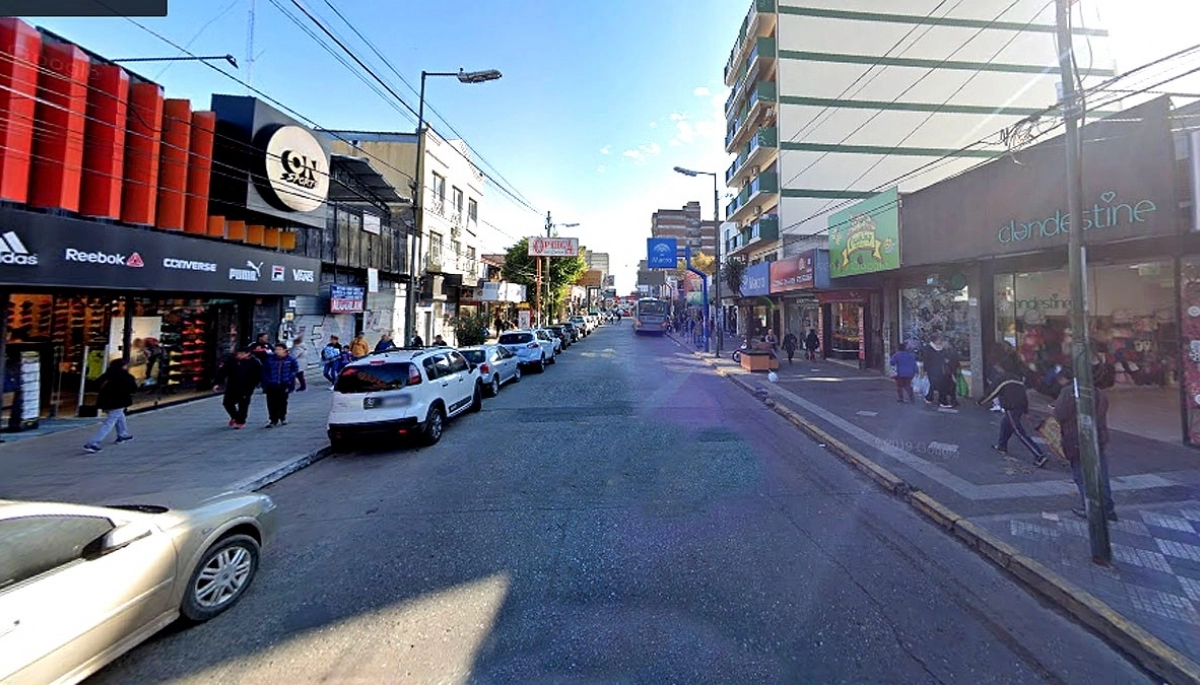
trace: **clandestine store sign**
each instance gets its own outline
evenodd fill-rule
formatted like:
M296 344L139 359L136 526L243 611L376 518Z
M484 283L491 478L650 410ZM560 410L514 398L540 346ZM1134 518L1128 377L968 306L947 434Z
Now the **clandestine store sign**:
M579 255L579 238L543 237L529 237L528 242L528 256L535 257L573 257Z
M834 278L898 269L900 265L899 193L896 187L855 204L848 209L832 214L829 219L830 276Z
M350 313L362 313L365 309L365 291L364 287L330 284L330 312L335 314Z
M1080 227L1086 245L1173 234L1181 230L1175 195L1177 169L1168 98L1162 97L1087 125L1081 130L1085 159L1082 217L1072 217L1068 209L1064 141L1061 136L1002 157L976 169L905 196L903 209L904 235L902 259L904 266L920 266L1066 247L1070 231Z
M12 209L0 209L0 284L10 285L231 294L275 295L317 295L320 270L320 261L221 241L201 239L173 233L108 224Z

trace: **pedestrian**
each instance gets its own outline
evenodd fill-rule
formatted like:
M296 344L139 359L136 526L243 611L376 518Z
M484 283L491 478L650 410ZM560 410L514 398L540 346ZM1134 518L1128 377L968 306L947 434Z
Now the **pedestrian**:
M922 350L921 357L930 387L925 397L926 403L931 404L936 400L940 409L953 410L956 389L950 357L944 338L940 333L935 333L928 344Z
M223 361L217 372L217 389L223 392L223 406L229 417L229 426L236 429L241 429L245 427L255 388L259 385L263 377L263 366L251 352L251 346L238 350Z
M296 376L297 388L297 392L304 391L307 389L307 385L305 376L306 362L308 350L302 336L296 336L289 351L289 355L296 360L298 369Z
M504 329L503 322L500 316L498 314L494 320L493 325L497 336L503 333Z
M764 339L764 342L770 345L773 352L777 350L778 340L773 330L768 330L766 335Z
M449 346L443 338L442 335L438 334L439 335L435 335L432 345L436 347L440 347Z
M137 389L137 383L134 377L127 371L125 359L114 359L98 380L97 407L107 415L93 436L83 447L84 451L90 453L97 453L101 451L101 443L115 427L117 434L115 443L119 444L133 439L127 428L126 411L133 403L133 396Z
M375 352L378 353L386 352L396 348L391 332L384 332L382 335L380 340L375 347Z
M908 348L906 343L900 343L898 349L890 358L890 363L894 369L895 373L894 379L896 387L897 398L899 403L904 403L906 396L908 402L915 403L915 398L912 386L913 379L916 375L918 370L916 356Z
M256 342L252 344L251 349L253 355L258 359L260 363L264 363L271 353L272 347L269 341L269 335L266 333L260 333L257 337Z
M331 389L337 378L335 370L335 364L342 354L342 346L337 335L331 335L327 344L322 350L321 357L323 364L323 375L331 384Z
M419 334L414 334L411 344L412 347L421 348L425 346L423 339Z
M805 339L805 346L807 353L807 357L809 361L817 361L817 352L820 347L820 339L815 330L810 328L810 330Z
M998 399L1003 412L998 440L992 447L996 451L1007 454L1007 445L1014 433L1033 455L1035 467L1041 468L1048 462L1048 456L1034 441L1024 424L1024 419L1029 409L1027 390L1025 383L1021 377L1004 369L998 369L992 389L987 396L977 402L981 407Z
M365 338L365 333L359 332L353 339L349 347L350 354L355 359L363 358L369 354L370 348Z
M783 346L787 354L788 363L792 365L794 356L799 344L798 338L793 331L788 331L783 340Z
M1082 467L1081 450L1078 433L1078 413L1076 401L1077 390L1072 368L1064 368L1057 378L1060 388L1059 394L1053 405L1053 415L1060 422L1063 451L1071 466L1073 478L1079 494L1080 507L1071 509L1080 518L1087 518L1087 494ZM1111 492L1107 463L1106 447L1109 441L1109 434L1107 421L1108 401L1106 394L1098 386L1094 391L1095 426L1097 439L1100 474L1101 498L1106 517L1111 521L1118 521ZM1102 373L1102 369L1094 367L1093 374Z
M270 428L287 423L286 419L288 404L288 395L292 392L298 367L295 359L288 355L287 347L281 343L276 345L274 352L262 370L262 383L267 403L269 422L266 427Z

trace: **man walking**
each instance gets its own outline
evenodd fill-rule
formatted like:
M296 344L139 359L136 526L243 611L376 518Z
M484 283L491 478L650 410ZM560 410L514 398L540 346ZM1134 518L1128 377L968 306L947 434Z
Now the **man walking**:
M262 383L267 402L269 421L266 427L271 428L288 423L286 419L288 404L288 395L292 392L298 368L296 360L289 356L287 348L284 344L280 343L275 346L274 355L269 358L262 372Z
M90 440L84 446L84 452L97 453L101 451L101 443L115 427L117 431L116 445L133 439L133 435L129 434L125 412L133 404L133 395L137 389L136 379L126 370L126 363L124 359L114 359L99 379L99 389L97 401L97 407L106 413L106 417Z
M786 351L789 364L793 364L793 358L799 344L799 340L795 333L789 330L784 338L783 343L784 350Z
M327 344L322 350L323 374L326 379L330 381L331 385L335 383L337 375L335 370L336 364L342 354L342 348L337 335L331 335Z
M926 402L932 404L935 396L940 409L952 410L955 403L954 396L956 392L950 357L944 338L941 333L935 333L922 351L921 358L930 386L929 391L925 398Z
M1081 450L1078 433L1078 413L1076 401L1076 392L1073 369L1064 368L1057 378L1061 390L1053 405L1053 414L1061 426L1063 452L1071 465L1072 473L1080 498L1081 506L1072 510L1079 517L1087 519L1087 497L1081 459ZM1107 395L1097 386L1094 391L1095 427L1099 449L1101 497L1106 517L1111 521L1118 521L1111 493L1107 463L1106 446L1109 441L1107 418L1108 404ZM1102 374L1103 370L1094 365L1093 370L1094 376Z
M807 359L810 361L817 361L817 353L820 347L820 339L815 330L811 328L805 339L805 346L807 353Z
M1027 390L1023 381L1019 376L998 368L994 387L987 396L978 401L979 406L984 406L997 399L1003 412L998 440L993 446L994 450L1007 454L1007 444L1015 433L1019 439L1033 455L1035 467L1041 468L1047 463L1048 457L1034 441L1024 425L1024 418L1029 409Z
M263 378L263 366L252 353L250 347L238 350L224 361L217 372L217 389L223 389L223 406L229 417L229 426L236 429L241 429L245 427L254 391Z
M298 370L296 376L297 386L297 392L301 391L305 391L307 386L305 376L306 361L308 350L302 336L297 336L294 340L292 346L289 351L290 356L297 361Z

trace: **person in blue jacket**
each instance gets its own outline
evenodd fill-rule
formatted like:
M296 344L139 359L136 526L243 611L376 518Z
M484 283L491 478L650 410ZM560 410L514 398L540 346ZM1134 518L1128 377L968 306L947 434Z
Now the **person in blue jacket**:
M908 350L906 343L901 343L889 361L895 370L895 380L898 402L904 403L906 396L909 403L915 402L912 382L918 371L916 356Z
M287 346L278 342L274 347L274 354L268 357L263 367L262 385L266 396L269 419L268 428L285 425L288 405L288 396L293 391L299 367L297 361L288 354Z

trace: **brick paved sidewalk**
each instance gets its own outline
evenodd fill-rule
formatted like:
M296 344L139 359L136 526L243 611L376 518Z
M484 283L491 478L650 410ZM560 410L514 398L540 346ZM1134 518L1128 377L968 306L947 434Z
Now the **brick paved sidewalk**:
M329 443L324 435L330 399L329 384L316 372L307 391L291 395L287 425L266 430L265 397L256 393L246 429L232 430L218 396L132 415L128 422L135 440L115 446L111 435L99 454L86 454L81 448L99 421L79 422L77 427L0 444L0 498L39 499L101 504L142 495L177 489L243 487L259 477L312 457Z

